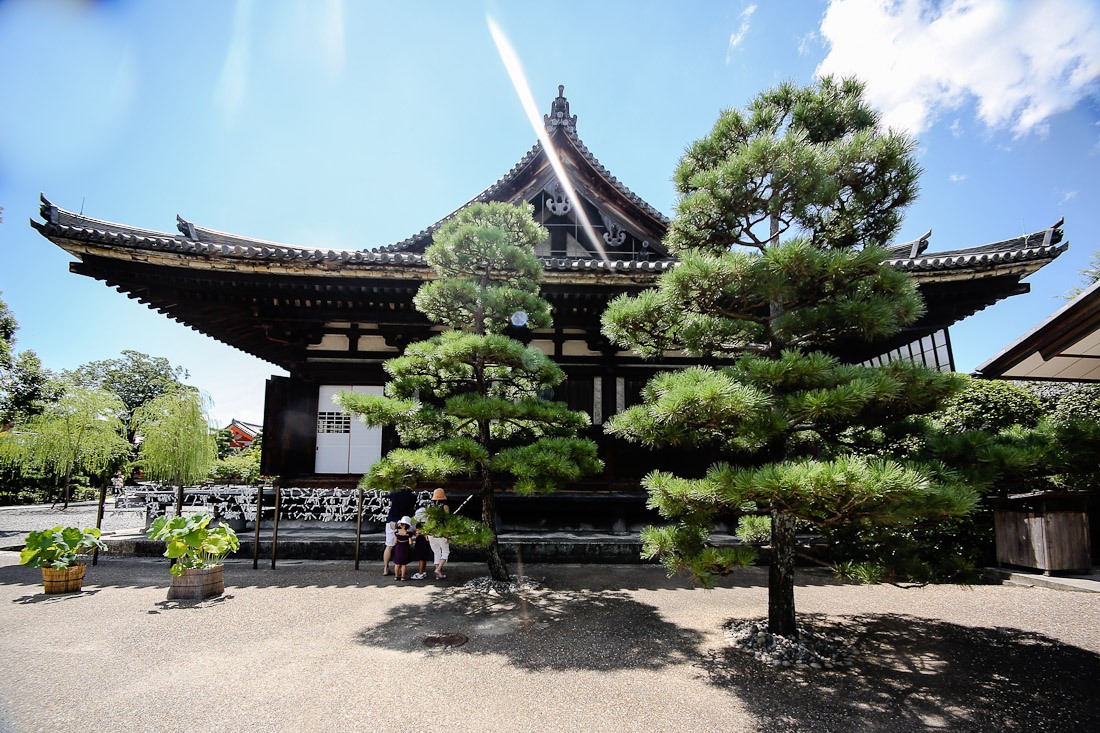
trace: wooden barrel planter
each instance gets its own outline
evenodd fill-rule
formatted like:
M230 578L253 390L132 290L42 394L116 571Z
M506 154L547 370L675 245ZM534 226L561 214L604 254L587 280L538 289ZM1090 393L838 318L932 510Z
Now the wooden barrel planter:
M69 567L60 569L43 566L42 570L44 593L49 594L56 594L80 592L84 581L86 567L85 563L77 563Z
M192 568L185 570L182 575L172 577L167 596L169 600L200 600L224 594L224 579L223 575L224 565L218 565L208 568Z

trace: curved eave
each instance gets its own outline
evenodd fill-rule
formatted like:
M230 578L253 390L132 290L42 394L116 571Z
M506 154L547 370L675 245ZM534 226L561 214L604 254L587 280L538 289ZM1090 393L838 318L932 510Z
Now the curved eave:
M42 222L31 219L31 227L78 259L90 255L102 258L145 262L163 266L262 273L272 275L355 278L427 279L432 277L421 253L403 251L323 250L276 244L224 234L221 241L214 242L93 219L58 208L42 196ZM890 258L886 263L913 276L919 282L939 282L1009 276L1023 278L1039 270L1066 250L1059 222L1046 230L993 244L910 258ZM543 257L542 261L548 282L568 282L579 276L582 282L623 280L624 284L655 280L658 275L676 265L675 258L646 261ZM189 233L208 232L180 219L180 230Z
M31 225L51 241L78 259L90 254L111 259L138 260L166 266L264 272L275 275L298 275L342 277L408 277L411 271L422 271L425 278L430 277L422 254L407 252L313 250L284 246L247 247L211 244L165 234L139 234L117 228L80 227L31 221ZM886 263L910 274L919 281L932 280L972 279L989 275L1030 275L1060 255L1069 245L1062 245L944 257L936 256L911 259L889 259ZM670 259L651 261L610 261L580 258L541 258L548 279L571 273L600 273L610 275L632 273L661 273L673 267L677 261Z
M895 259L886 260L886 264L908 273L919 282L924 280L947 281L957 279L970 279L992 275L1017 275L1022 278L1034 273L1052 261L1068 248L1068 243L1050 246L998 251L987 251L950 255L938 254L926 257Z
M429 279L433 277L421 254L405 252L328 251L299 249L288 247L245 247L210 244L164 234L140 235L124 231L43 223L32 220L31 225L52 242L79 260L89 256L112 260L138 262L161 267L263 274L274 276L357 278ZM578 275L582 275L581 283L596 280L623 280L625 284L642 280L651 281L675 264L674 260L644 261L610 261L574 258L541 258L549 282L568 282Z

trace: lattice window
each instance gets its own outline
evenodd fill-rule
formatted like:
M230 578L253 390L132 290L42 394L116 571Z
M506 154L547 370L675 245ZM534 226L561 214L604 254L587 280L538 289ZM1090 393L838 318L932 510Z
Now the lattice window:
M929 335L886 353L866 361L862 364L869 366L881 366L894 361L909 361L919 363L939 371L954 371L954 366L949 341L946 330L942 329Z
M350 415L340 412L327 412L323 411L318 413L318 419L317 432L323 434L347 434L351 432L351 419Z

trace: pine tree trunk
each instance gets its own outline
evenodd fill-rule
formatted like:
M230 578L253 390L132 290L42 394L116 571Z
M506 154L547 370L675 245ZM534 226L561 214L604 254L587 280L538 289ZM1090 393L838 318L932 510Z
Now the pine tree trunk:
M795 542L795 519L790 515L773 508L771 513L772 527L771 543L772 559L769 570L769 632L790 638L797 638L797 632L794 597Z
M507 582L509 578L508 568L502 556L497 536L497 530L495 512L495 497L489 477L484 476L481 492L482 508L482 522L488 526L492 533L492 540L487 549L487 562L490 576L493 580Z

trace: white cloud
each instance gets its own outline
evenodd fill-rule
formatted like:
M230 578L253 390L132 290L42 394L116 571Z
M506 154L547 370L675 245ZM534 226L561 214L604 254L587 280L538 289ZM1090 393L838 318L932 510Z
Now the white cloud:
M963 132L962 124L960 119L956 118L956 119L952 121L949 128L952 136L957 138L962 136Z
M958 183L966 180L967 176L964 174L954 173L950 173L949 178L950 182L954 183Z
M803 36L799 40L798 51L799 55L806 55L812 51L819 41L819 35L815 32L811 31Z
M1077 197L1079 192L1076 190L1070 190L1063 193L1059 202L1059 206L1062 206L1069 202Z
M729 64L733 53L743 41L747 34L750 28L750 20L756 9L757 5L748 5L739 15L741 23L737 31L731 35L729 40L726 59L726 63Z
M830 50L816 71L820 74L857 75L866 81L869 99L882 111L885 123L919 134L945 114L973 100L979 118L990 128L1009 128L1017 136L1032 133L1044 134L1044 122L1057 113L1070 109L1100 88L1100 6L1089 0L1046 0L1039 2L1004 0L944 0L935 4L924 0L832 0L819 29Z

